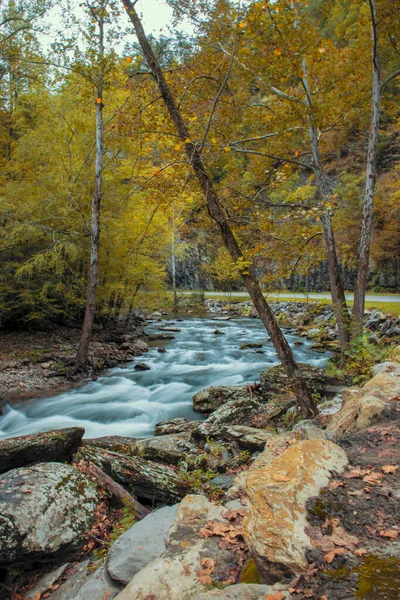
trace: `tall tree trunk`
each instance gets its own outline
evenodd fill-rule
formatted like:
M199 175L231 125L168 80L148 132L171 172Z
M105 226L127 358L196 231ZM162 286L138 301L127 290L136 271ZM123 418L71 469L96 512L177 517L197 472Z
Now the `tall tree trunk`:
M103 147L103 101L102 101L104 82L104 32L103 1L100 5L99 17L92 11L97 22L99 31L99 57L100 67L99 78L97 87L96 110L96 149L95 172L95 184L92 204L91 227L91 241L90 262L88 278L87 296L85 312L80 341L74 363L69 374L74 374L87 363L96 307L98 282L99 278L99 255L100 233L100 212L102 193Z
M176 264L175 241L175 234L176 236L175 227L175 214L173 214L172 221L172 228L171 251L171 264L172 276L173 298L173 309L176 313L178 303L177 299L176 276Z
M304 58L303 63L303 80L306 93L306 103L310 111L308 119L309 123L308 131L311 147L318 198L322 206L321 213L321 220L323 227L325 245L328 261L328 269L332 302L337 324L339 341L342 360L343 362L345 355L345 351L350 341L350 315L347 306L342 278L337 255L330 208L324 205L329 202L329 190L327 178L321 159L320 154L318 130L314 122L314 118L312 106L311 93L309 82L307 64Z
M190 140L189 130L182 116L155 55L149 43L140 20L134 8L134 3L129 0L121 0L134 27L138 40L150 69L156 80L162 97L173 121L179 138L185 145L186 153L206 200L209 212L212 217L219 227L223 241L231 257L235 263L243 259L243 255L213 186L210 178L203 164L200 145ZM242 279L253 303L273 343L279 358L285 369L291 385L301 407L303 417L312 417L318 412L290 348L270 308L263 295L259 284L252 268L242 270Z
M381 73L377 34L376 9L374 0L369 0L371 14L372 30L372 106L367 158L366 176L363 209L362 224L359 247L358 268L354 297L353 312L353 317L355 332L362 332L365 303L365 295L368 276L371 238L373 205L375 192L377 148L381 110Z

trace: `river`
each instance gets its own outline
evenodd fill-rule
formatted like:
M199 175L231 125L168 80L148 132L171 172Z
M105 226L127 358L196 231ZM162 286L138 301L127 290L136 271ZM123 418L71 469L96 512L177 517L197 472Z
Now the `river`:
M237 385L258 380L260 371L278 363L276 353L259 319L240 319L228 321L193 318L180 321L166 321L147 324L146 333L158 333L160 327L169 326L178 327L181 331L172 334L176 337L163 344L167 351L161 354L155 345L148 353L122 368L114 368L103 376L78 388L58 395L17 403L4 407L3 415L0 419L0 439L66 427L81 426L85 428L85 437L89 438L116 435L134 437L152 436L156 422L179 417L194 419L202 418L192 410L192 398L195 393L209 385ZM287 332L287 338L293 349L297 361L323 367L329 357L329 353L318 353L311 349L313 342ZM254 348L240 349L246 343L262 343L262 353L258 353ZM149 371L136 371L133 366L138 362L144 362L151 367ZM217 329L224 333L219 335L214 333ZM303 345L296 345L295 341L301 341Z

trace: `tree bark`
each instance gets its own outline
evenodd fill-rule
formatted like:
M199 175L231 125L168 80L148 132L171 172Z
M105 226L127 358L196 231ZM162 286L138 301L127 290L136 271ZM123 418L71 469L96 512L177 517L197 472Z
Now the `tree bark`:
M323 227L325 245L328 262L328 269L332 302L334 312L336 319L342 362L344 361L345 351L350 341L350 315L348 309L337 255L330 208L324 207L329 200L329 193L327 177L321 161L319 144L318 131L314 121L310 88L308 75L307 64L304 58L303 63L303 81L306 93L306 104L311 112L308 117L309 125L308 130L314 167L314 171L318 198L322 205L321 214L321 220Z
M74 374L87 363L94 319L96 310L97 294L99 275L100 218L100 213L102 193L103 147L103 103L104 73L104 19L103 15L104 7L104 2L100 1L100 8L99 17L94 14L99 30L99 52L100 70L97 88L96 109L96 149L95 172L95 185L92 203L91 230L91 246L86 305L85 312L80 341L74 363L69 374Z
M108 492L119 508L123 508L125 506L131 506L135 511L135 516L137 521L142 519L148 515L150 511L140 503L132 496L127 492L123 486L113 480L110 476L105 473L98 467L90 461L81 461L78 465L87 475L92 477Z
M370 128L368 145L366 175L361 233L359 246L358 269L354 295L353 314L354 328L356 333L362 332L365 304L365 295L368 276L372 225L372 216L375 190L377 149L381 110L381 75L380 58L378 46L376 16L376 6L374 0L369 0L371 14L372 30L372 103Z
M203 164L201 153L201 146L191 140L188 127L182 116L155 55L149 43L140 20L134 8L134 3L129 0L123 0L122 3L134 27L138 40L150 69L155 78L166 107L172 119L179 137L184 144L187 156L206 200L209 212L211 216L218 226L224 243L232 259L236 263L244 258L241 250L207 172ZM252 267L242 270L243 282L258 313L273 343L279 358L286 371L293 390L301 407L303 417L311 417L316 415L317 409L288 344L269 306L264 297Z

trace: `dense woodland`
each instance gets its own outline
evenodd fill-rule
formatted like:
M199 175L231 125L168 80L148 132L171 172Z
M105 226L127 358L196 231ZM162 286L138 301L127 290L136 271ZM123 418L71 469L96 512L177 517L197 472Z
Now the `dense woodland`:
M195 268L216 285L228 287L256 277L264 291L311 273L326 263L339 328L350 329L350 315L345 304L343 270L353 273L356 287L354 322L362 318L366 285L379 287L384 272L390 288L396 288L400 238L399 128L400 8L399 0L284 0L276 2L168 1L174 9L177 30L163 30L157 38L146 38L135 3L100 0L73 2L8 0L1 3L0 44L1 99L0 138L1 179L0 305L1 327L39 325L46 321L82 320L86 305L85 326L88 340L94 316L129 309L143 303L143 294L165 289L175 277L176 267L195 256L204 257ZM178 29L182 18L191 21L192 34ZM376 276L368 279L369 262ZM349 342L349 334L343 334L342 343Z

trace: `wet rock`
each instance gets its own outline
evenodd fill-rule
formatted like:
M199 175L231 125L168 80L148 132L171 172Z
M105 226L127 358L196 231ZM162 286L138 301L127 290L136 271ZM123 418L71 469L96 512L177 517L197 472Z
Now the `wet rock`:
M193 408L196 412L209 413L214 411L230 400L249 398L250 396L249 392L246 388L246 386L210 386L193 395Z
M156 424L154 432L154 436L158 436L163 435L181 433L191 433L196 430L199 425L200 421L190 421L184 418L177 418L166 421L162 421Z
M148 340L151 341L167 340L176 339L174 338L176 337L171 334L163 333L159 333L157 334L152 334L148 336Z
M151 367L145 363L137 363L134 367L135 370L140 371L146 371L151 369Z
M57 430L36 434L0 440L0 472L4 472L11 469L38 462L48 462L66 461L71 459L72 455L80 445L85 431L84 428L78 427Z
M144 353L148 352L149 348L148 344L145 341L141 340L135 340L130 346L131 351L134 356L138 356Z
M58 463L40 463L31 467L15 469L0 477L0 564L4 565L23 560L37 559L44 555L60 554L80 548L91 525L95 509L100 500L96 488L88 478L79 471L71 466Z
M258 349L263 347L263 344L261 343L246 343L240 346L241 349Z
M172 525L175 521L178 505L169 507L165 507L151 513L132 527L118 538L110 548L107 559L107 570L112 579L122 584L127 585L134 575L147 565L150 562L161 555L166 550L166 541L167 535Z
M165 353L168 351L164 348L162 347L159 347L157 351L160 353Z
M340 435L359 431L368 427L373 423L378 422L384 415L386 410L398 405L398 399L400 395L400 363L383 363L382 367L378 365L375 368L376 375L360 389L355 388L347 390L343 393L343 408L333 416L327 427L327 431Z
M160 329L158 330L162 331L174 333L176 332L180 332L181 330L181 329L177 327L167 326L163 326L158 328Z
M184 496L187 491L187 486L177 472L169 466L148 461L138 457L124 455L97 447L85 446L75 456L75 460L91 461L118 483L133 485L135 496L152 500L157 500L165 502L174 502Z
M313 547L305 529L307 525L306 514L306 504L308 499L317 495L321 489L327 485L332 474L343 470L348 461L344 451L329 440L305 440L293 445L274 460L267 466L249 474L246 480L246 497L248 505L243 526L244 536L264 581L268 583L275 583L285 576L300 573L307 569L306 550Z
M153 598L160 600L190 600L195 594L206 591L206 586L199 581L198 571L204 569L204 560L208 558L216 562L212 570L211 581L217 585L226 580L230 569L238 569L237 557L232 550L232 544L226 544L222 549L219 544L221 538L215 536L207 537L200 537L200 530L215 521L220 523L224 526L229 526L229 521L223 517L225 507L214 505L202 496L188 495L179 505L175 522L169 533L165 551L162 555L151 562L134 576L128 585L118 596L118 600L149 600Z
M214 331L214 334L219 335L224 335L224 332L218 329Z

